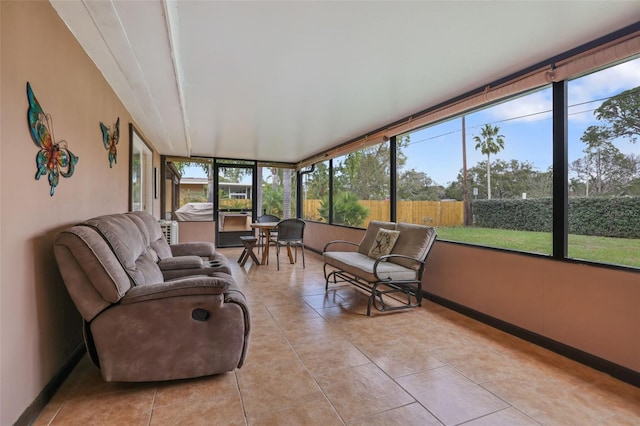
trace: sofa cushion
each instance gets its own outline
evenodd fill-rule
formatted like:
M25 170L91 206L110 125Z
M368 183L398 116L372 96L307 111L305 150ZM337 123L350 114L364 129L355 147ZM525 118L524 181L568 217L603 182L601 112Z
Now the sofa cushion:
M388 255L392 250L398 238L400 233L399 231L391 230L380 228L369 252L368 256L376 259L382 256Z
M368 225L364 236L360 243L359 242L358 252L364 255L368 256L370 250L373 245L379 229L385 229L394 230L396 226L393 222L374 221L370 221Z
M424 261L435 239L436 233L435 228L426 226L404 223L399 222L396 227L396 230L400 231L400 235L391 253L403 255L418 259ZM416 270L420 268L419 264L406 259L391 258L389 261Z
M369 282L374 282L378 281L373 272L373 268L375 260L368 256L357 252L326 252L323 254L324 262L332 266ZM381 280L411 280L416 278L416 272L412 269L390 262L379 262L377 272Z
M84 226L89 226L97 230L110 245L114 253L132 281L134 285L142 285L160 282L164 281L163 275L149 250L149 240L148 233L144 231L141 219L136 216L127 214L114 214L90 219L83 223Z
M154 254L159 259L164 259L172 257L172 252L170 247L165 238L159 223L157 219L147 212L141 211L127 213L130 215L134 215L139 218L142 222L136 222L140 225L144 225L142 231L148 234L150 248L155 252Z

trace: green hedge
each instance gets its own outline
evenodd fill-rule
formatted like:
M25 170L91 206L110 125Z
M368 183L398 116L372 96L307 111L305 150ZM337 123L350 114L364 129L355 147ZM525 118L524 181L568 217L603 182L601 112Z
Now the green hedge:
M640 197L586 197L569 199L569 233L573 234L627 238L640 238ZM545 232L552 232L552 198L542 198L540 199L508 199L478 200L472 201L473 225L480 227Z

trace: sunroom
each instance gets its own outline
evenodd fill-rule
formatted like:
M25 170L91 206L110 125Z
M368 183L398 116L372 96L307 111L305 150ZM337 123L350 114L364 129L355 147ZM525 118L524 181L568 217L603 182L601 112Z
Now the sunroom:
M640 76L640 5L636 2L378 2L4 1L0 3L2 47L1 229L1 424L70 424L94 409L95 421L156 423L195 422L286 424L286 418L325 424L392 423L407 419L424 424L508 424L631 423L640 420L640 255L640 150L638 120ZM232 261L241 254L237 237L253 231L241 228L263 213L304 219L308 265L246 265L233 270L253 301L255 333L246 366L219 379L150 385L145 389L100 382L86 360L80 316L67 293L51 249L56 233L89 217L145 209L159 220L175 221L179 241L211 240ZM371 220L415 223L437 227L438 237L425 270L423 307L405 312L364 316L359 293L345 290L325 294L320 272L323 245L334 239L359 241ZM62 165L56 180L38 169L38 152L29 132L27 83L50 120L58 146L78 157L72 171ZM454 382L457 395L469 395L478 411L463 411L464 400L439 401L433 396ZM184 205L206 204L205 219L179 215ZM229 418L199 396L212 394L234 412ZM103 140L102 123L112 135L118 121L120 136L112 152ZM527 381L514 370L535 363L540 382ZM251 369L251 360L281 374L277 379ZM141 409L127 418L112 409L129 403ZM586 387L597 403L570 399ZM526 397L514 390L517 385L538 390ZM403 355L415 361L412 369L397 363ZM376 402L370 411L358 387ZM487 367L485 357L509 361ZM555 405L548 389L562 388ZM398 390L377 400L373 391ZM577 418L569 408L572 402L583 409Z

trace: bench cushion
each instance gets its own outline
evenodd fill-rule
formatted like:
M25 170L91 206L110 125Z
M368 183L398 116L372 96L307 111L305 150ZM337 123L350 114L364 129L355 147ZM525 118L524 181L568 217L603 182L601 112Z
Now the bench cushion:
M359 242L358 252L364 255L368 255L370 250L373 245L379 229L383 228L384 229L393 230L396 228L396 224L392 222L374 221L370 221L367 228L364 236L360 243Z
M391 253L403 255L418 259L424 261L435 239L436 232L435 228L419 225L404 223L399 222L396 227L396 230L401 232ZM406 259L392 258L388 261L417 270L422 266L416 262Z
M373 272L373 266L376 260L371 258L365 254L357 252L324 252L323 257L325 263L355 276L369 282L374 282L378 281ZM378 265L378 274L381 280L385 280L389 279L396 280L411 280L415 279L417 275L415 270L390 262L380 262Z

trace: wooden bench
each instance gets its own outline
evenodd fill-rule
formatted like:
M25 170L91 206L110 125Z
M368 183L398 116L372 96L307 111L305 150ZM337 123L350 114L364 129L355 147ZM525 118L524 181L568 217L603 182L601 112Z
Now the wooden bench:
M422 277L428 255L436 239L436 231L433 227L403 223L371 221L360 244L342 240L331 241L325 245L323 251L325 286L327 292L330 282L334 284L346 282L356 286L369 294L367 315L370 315L372 305L381 312L393 310L413 308L421 305L422 295ZM392 302L387 299L391 293L400 293L401 299L396 294Z

